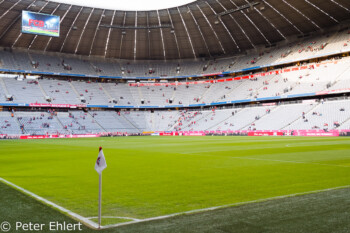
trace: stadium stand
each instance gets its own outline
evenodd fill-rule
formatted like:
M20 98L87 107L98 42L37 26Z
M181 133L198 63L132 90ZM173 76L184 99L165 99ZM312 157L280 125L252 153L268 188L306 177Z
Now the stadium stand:
M111 132L141 133L147 131L207 131L268 130L307 130L320 129L328 131L334 129L350 129L350 118L348 112L350 108L350 101L347 99L330 101L284 104L268 106L260 106L223 109L215 109L199 111L178 110L168 111L122 111L118 112L114 111L93 111L85 112L76 110L67 112L15 112L13 118L9 112L1 112L0 119L1 133L42 135L51 134L87 134Z
M16 122L16 118L13 116L11 112L0 112L0 133L3 134L22 134L22 132L20 129L19 124L20 123Z
M0 182L4 195L4 221L0 225L0 231L8 231L11 227L33 232L39 224L42 232L46 224L51 230L76 231L76 224L81 231L94 232L101 229L106 232L125 231L171 232L170 227L179 232L267 231L276 232L340 232L350 226L345 213L335 208L348 199L349 182L346 178L349 166L346 154L349 143L345 136L350 136L350 0L194 0L176 1L172 6L162 7L161 0L152 8L142 8L151 4L145 1L139 8L124 8L123 4L93 5L103 1L83 1L1 0L0 8L0 141L4 140L4 169ZM258 138L254 136L309 136L343 137L335 140L331 138ZM102 170L107 167L103 152L109 164L102 189ZM31 142L11 139L45 139ZM300 218L310 206L307 218ZM119 136L126 138L93 138ZM303 209L295 211L298 205L304 205ZM98 174L93 174L93 162ZM74 189L77 184L81 186L78 192ZM252 140L240 136L253 136ZM180 136L164 138L156 136ZM205 137L185 137L181 136L209 136ZM70 138L92 138L82 140ZM150 136L137 138L132 136Z
M350 103L346 100L331 101L327 100L301 103L293 101L280 103L278 99L313 95L333 92L335 93L350 89L350 79L347 74L350 68L350 57L333 56L320 62L312 61L307 63L299 62L306 58L331 53L337 54L348 50L349 32L335 32L316 37L301 39L295 42L265 49L259 53L250 53L227 58L206 60L132 61L47 53L41 52L3 49L0 53L1 68L58 73L77 74L69 77L40 75L0 74L0 102L17 104L21 106L44 103L88 106L100 109L75 110L47 112L26 112L22 111L1 112L1 134L86 134L116 132L141 133L145 131L203 131L248 130L349 129L350 125L346 112ZM284 63L291 63L279 68L230 76L218 77L214 74L238 70ZM229 103L233 101L240 103L271 99L277 98L271 106L250 105L220 107L220 103ZM109 75L127 78L144 77L164 77L163 82L132 80L107 79ZM165 80L167 77L189 75L177 81ZM212 74L205 78L193 80L190 76ZM192 105L198 108L176 110L175 106L188 107ZM121 110L102 110L109 106L121 108ZM210 106L213 103L215 107L199 109L198 106ZM105 80L97 79L98 75L107 75ZM91 75L92 77L82 77L78 75ZM172 110L166 111L167 107L173 106Z
M349 42L349 34L347 30L340 32L335 32L320 36L299 40L286 45L281 44L274 48L268 48L258 53L254 53L242 56L242 55L229 58L216 59L210 60L199 60L195 61L191 60L163 61L144 61L140 60L136 61L114 60L97 60L99 59L80 56L45 53L32 51L30 53L21 51L3 49L0 53L1 68L14 69L33 71L54 72L91 75L102 75L132 77L165 77L189 75L200 75L245 69L260 66L269 65L306 59L306 58L331 53L339 53L343 51L348 51L350 47L346 44Z
M43 103L48 102L60 104L80 104L130 106L157 106L203 104L225 101L230 101L292 95L298 95L323 91L350 88L348 72L350 68L350 58L342 58L344 59L331 60L321 63L312 63L302 69L297 66L287 68L288 72L278 69L274 71L248 79L228 81L220 80L204 82L191 83L181 82L164 84L160 86L155 84L142 85L143 83L131 85L128 83L120 83L112 82L102 83L85 80L68 79L38 78L31 78L23 79L18 76L0 77L0 90L3 101L8 94L13 96L12 103Z

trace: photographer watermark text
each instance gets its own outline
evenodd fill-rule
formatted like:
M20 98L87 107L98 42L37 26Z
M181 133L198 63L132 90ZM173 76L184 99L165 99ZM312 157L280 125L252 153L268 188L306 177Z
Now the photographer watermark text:
M65 222L51 221L53 222L45 223L25 222L15 222L15 224L13 224L12 231L26 231L31 232L52 231L82 231L82 223L69 223ZM11 229L11 225L9 222L5 221L1 223L0 224L0 232L9 232Z

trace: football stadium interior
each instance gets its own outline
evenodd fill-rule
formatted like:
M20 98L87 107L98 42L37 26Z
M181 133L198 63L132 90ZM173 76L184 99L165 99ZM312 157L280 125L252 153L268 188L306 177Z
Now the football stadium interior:
M350 189L350 92L350 0L211 0L179 1L174 5L138 3L130 6L104 1L99 4L95 1L0 0L0 140L0 175L0 231L7 232L9 223L15 232L27 231L25 223L33 222L47 224L51 221L83 223L83 232L105 231L115 232L349 232L348 213ZM92 166L99 146L104 146L108 167L105 172L101 227L97 214L98 177ZM53 229L34 229L30 232L46 232ZM56 232L71 232L66 226Z

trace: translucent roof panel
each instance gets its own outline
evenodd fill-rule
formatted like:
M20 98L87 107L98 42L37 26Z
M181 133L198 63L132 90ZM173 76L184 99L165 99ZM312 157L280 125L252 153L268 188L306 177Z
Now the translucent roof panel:
M184 5L193 2L197 0L52 0L52 2L56 2L75 5L97 8L113 10L130 11L147 11L165 9Z

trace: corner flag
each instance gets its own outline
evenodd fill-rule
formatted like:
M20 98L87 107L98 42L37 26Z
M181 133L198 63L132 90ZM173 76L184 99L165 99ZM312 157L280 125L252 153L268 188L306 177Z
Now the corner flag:
M98 218L99 230L101 227L101 222L102 204L102 172L107 166L102 147L99 147L99 152L98 157L95 164L95 169L99 174L99 201L98 214Z
M95 169L100 175L102 172L107 166L106 162L102 148L101 146L99 149L99 152L98 157L95 164Z

